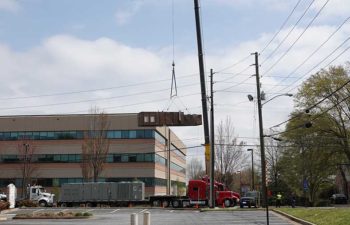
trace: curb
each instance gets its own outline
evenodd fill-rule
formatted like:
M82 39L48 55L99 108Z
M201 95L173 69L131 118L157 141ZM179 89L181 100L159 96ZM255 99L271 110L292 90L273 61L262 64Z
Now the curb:
M6 214L12 212L18 211L18 208L14 208L12 209L8 209L0 211L0 214Z
M282 212L278 210L272 209L272 211L286 217L295 222L299 223L303 225L316 225L316 224L309 222L293 216L286 213Z

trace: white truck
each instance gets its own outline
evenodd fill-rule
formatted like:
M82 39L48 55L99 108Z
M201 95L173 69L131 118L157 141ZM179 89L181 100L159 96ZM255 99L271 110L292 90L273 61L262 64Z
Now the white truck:
M48 206L52 206L54 202L54 194L48 193L45 190L42 186L34 185L36 186L31 186L27 188L29 200L33 201L38 202L39 206L44 207Z

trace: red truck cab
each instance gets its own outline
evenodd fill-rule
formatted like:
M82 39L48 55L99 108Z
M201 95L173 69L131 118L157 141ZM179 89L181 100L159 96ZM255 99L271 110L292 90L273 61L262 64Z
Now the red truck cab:
M190 180L188 186L188 191L187 195L190 200L190 205L196 205L207 206L209 201L210 189L210 183L208 178L206 177L205 177L201 179L203 180ZM240 197L240 195L227 189L224 184L215 181L214 185L215 199L216 205L221 206L228 207L237 205L239 201Z

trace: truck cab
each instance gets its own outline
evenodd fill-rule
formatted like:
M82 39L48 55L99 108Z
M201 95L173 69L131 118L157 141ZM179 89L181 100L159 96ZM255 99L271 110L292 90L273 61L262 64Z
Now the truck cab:
M28 187L28 195L30 200L38 202L39 205L43 207L50 206L52 206L54 201L54 194L48 193L45 190L42 186L32 186Z

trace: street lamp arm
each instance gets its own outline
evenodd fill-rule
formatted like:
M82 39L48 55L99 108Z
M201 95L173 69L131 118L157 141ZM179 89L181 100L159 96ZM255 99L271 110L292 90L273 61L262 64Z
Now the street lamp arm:
M289 93L283 93L285 94L280 94L275 96L263 103L262 102L262 106L267 103L278 97L282 96L286 96L291 97L294 95Z

